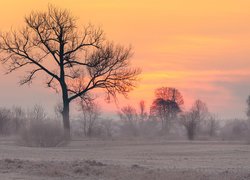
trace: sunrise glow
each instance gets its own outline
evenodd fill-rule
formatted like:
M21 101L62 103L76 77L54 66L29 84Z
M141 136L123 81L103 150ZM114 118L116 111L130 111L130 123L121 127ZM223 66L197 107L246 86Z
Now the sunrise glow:
M193 0L164 0L141 0L137 1L97 0L90 1L80 0L45 0L41 1L27 0L23 1L15 0L1 1L0 20L0 27L3 32L24 26L24 17L32 11L45 10L48 4L52 4L61 8L69 9L74 16L78 18L79 27L90 22L97 26L101 26L105 33L106 38L120 44L133 47L134 55L131 60L132 66L143 68L138 85L129 95L129 100L120 96L118 105L105 103L101 94L98 100L103 104L102 108L111 113L116 113L119 107L129 104L135 105L141 100L145 100L147 107L151 105L155 89L164 86L177 88L183 95L185 103L185 108L189 108L196 98L203 99L211 110L223 118L238 117L244 117L246 99L250 93L250 1L246 0L207 0L203 1ZM40 103L52 108L58 100L58 95L45 88L42 77L35 86L25 87L19 87L17 77L23 76L21 71L5 76L2 66L0 70L1 74L0 79L1 84L0 105L10 106L14 104L24 104L28 106Z

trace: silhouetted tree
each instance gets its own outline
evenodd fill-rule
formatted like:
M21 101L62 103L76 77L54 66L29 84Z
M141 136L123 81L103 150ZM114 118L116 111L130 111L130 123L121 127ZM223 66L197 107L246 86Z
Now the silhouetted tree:
M196 134L200 123L204 120L208 113L208 110L206 104L200 100L196 100L190 111L188 112L183 113L180 118L182 124L183 124L187 131L187 135L189 140L193 140Z
M33 12L25 18L26 25L23 29L6 33L1 33L0 38L1 62L8 65L8 73L12 72L25 67L29 70L26 76L20 82L21 85L26 84L30 84L38 73L42 73L47 75L47 86L54 89L62 94L63 107L62 112L65 135L66 139L70 137L70 118L69 120L70 103L77 98L81 98L88 101L88 94L92 89L101 88L107 93L107 99L109 100L111 96L115 98L117 93L125 95L132 90L137 80L137 76L141 70L131 68L129 59L132 55L131 48L127 48L107 42L104 38L103 31L99 28L89 25L80 30L77 27L76 20L68 11L49 6L47 12Z
M181 112L181 105L185 104L183 98L181 94L178 90L174 88L163 87L161 88L156 89L155 94L156 98L153 102L150 110L152 116L152 114L159 117L161 119L162 125L162 130L167 133L169 132L171 120L175 119L178 113Z

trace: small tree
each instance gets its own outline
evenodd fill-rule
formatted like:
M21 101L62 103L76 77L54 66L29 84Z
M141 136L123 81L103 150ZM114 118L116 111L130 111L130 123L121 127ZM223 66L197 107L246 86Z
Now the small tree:
M189 140L193 140L198 130L200 123L204 120L207 115L208 111L206 104L200 100L196 100L190 111L182 114L180 119L182 124L183 124L186 129L188 138Z
M33 80L38 73L42 73L46 75L47 79L46 83L49 88L52 88L61 93L63 105L62 113L65 135L66 138L70 138L70 121L69 116L70 106L70 102L78 98L86 99L88 93L94 89L99 88L103 89L107 94L107 100L110 96L115 97L117 93L125 95L133 89L137 80L137 75L141 72L137 69L130 68L131 48L125 48L106 41L102 30L91 25L84 27L81 31L77 29L76 18L71 15L69 11L56 8L50 5L47 12L33 12L25 18L26 26L21 30L0 34L0 42L1 62L8 65L7 68L9 73L25 67L29 70L27 74L20 82L21 85L26 84L31 84Z

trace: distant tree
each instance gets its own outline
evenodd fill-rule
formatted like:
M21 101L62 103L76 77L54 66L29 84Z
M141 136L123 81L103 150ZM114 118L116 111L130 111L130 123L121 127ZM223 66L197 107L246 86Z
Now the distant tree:
M82 101L80 103L82 115L80 117L80 121L82 122L84 135L88 137L89 137L93 136L94 132L94 128L96 127L98 119L99 119L100 113L100 107L95 103L93 101L87 104Z
M185 104L183 98L181 94L178 90L174 88L163 87L161 88L156 89L155 94L156 98L153 102L150 109L151 113L151 115L154 115L159 117L162 123L162 130L167 133L169 132L171 123L171 122L174 118L175 120L178 113L181 112L181 105Z
M127 48L107 42L104 37L102 30L91 25L84 27L81 31L77 29L76 18L71 15L69 11L56 8L50 5L47 12L33 12L25 18L26 25L23 29L16 31L11 31L7 33L1 33L0 38L1 63L7 64L8 73L21 69L25 69L27 74L20 82L21 85L26 84L31 84L33 80L38 73L42 73L46 75L47 79L46 83L49 88L52 88L61 93L63 105L62 113L65 137L70 139L70 120L69 116L70 106L70 102L78 98L88 100L88 93L97 88L103 89L107 95L108 100L111 96L115 98L117 93L125 95L133 89L137 80L137 76L141 71L130 67L131 48Z
M118 113L123 124L122 126L122 130L125 131L124 133L129 135L136 136L138 135L138 115L135 108L129 105L122 108L121 109L119 113Z
M186 128L187 134L189 140L193 140L198 130L198 128L200 124L206 117L208 113L208 109L205 103L200 100L196 100L192 107L190 111L188 112L183 113L180 118L181 122L184 126Z

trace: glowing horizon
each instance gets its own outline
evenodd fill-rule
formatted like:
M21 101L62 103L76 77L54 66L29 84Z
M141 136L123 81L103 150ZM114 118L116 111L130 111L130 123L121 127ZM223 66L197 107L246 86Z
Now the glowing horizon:
M218 2L214 0L206 1L191 0L187 1L182 0L172 1L153 0L139 1L120 1L111 0L103 1L99 0L89 1L75 0L74 2L67 0L23 1L11 0L2 2L0 18L1 31L7 31L12 28L17 29L24 25L24 16L29 14L33 10L46 10L48 4L52 4L61 8L69 9L74 17L78 17L78 24L83 25L90 22L95 25L102 27L108 39L125 46L132 45L135 54L131 60L133 66L142 67L141 80L135 90L129 94L130 100L120 99L119 106L130 104L137 106L140 100L145 99L148 108L152 101L155 89L163 86L174 87L180 90L184 97L186 110L190 107L193 101L198 98L206 102L210 110L222 117L244 117L246 96L250 95L250 1L244 0L235 1L231 0L222 0ZM57 103L58 96L46 89L42 79L37 82L29 88L25 87L19 87L17 78L22 75L21 71L9 75L0 77L0 82L3 86L0 95L1 102L0 106L9 106L25 101L26 105L37 103L48 104L49 108ZM114 114L117 110L114 104L106 105L102 108ZM100 98L100 103L105 103ZM3 70L0 68L2 74Z

